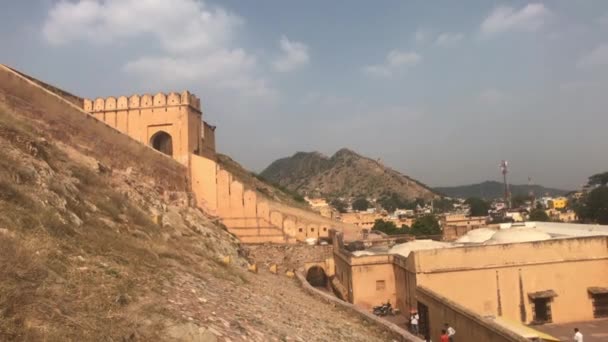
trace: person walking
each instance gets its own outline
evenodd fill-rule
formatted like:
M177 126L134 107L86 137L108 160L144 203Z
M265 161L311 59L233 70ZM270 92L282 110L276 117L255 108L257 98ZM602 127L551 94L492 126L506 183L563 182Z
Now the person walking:
M442 329L440 338L440 342L449 342L449 337L445 329Z
M414 335L418 335L419 333L419 328L418 324L419 320L419 316L416 310L412 310L410 320L410 326L411 330Z
M456 333L455 329L448 324L450 323L445 323L445 330L447 334L449 342L454 342L454 337Z
M579 330L578 328L574 328L574 333L575 331L574 338L574 342L583 342L583 335Z

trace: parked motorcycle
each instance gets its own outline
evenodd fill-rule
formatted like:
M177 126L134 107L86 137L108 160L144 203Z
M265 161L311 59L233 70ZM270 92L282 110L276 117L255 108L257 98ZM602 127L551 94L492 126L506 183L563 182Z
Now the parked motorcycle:
M394 311L390 302L385 303L380 306L377 306L373 307L373 314L379 316L381 316L394 315Z

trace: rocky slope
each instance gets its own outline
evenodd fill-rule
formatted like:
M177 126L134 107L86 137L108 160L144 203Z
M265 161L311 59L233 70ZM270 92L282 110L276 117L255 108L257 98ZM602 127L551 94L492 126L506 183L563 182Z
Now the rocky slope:
M391 340L386 333L337 308L320 302L301 291L295 280L263 271L257 274L246 272L246 254L236 239L193 206L180 165L165 157L133 143L127 148L121 136L101 125L95 126L92 118L66 120L61 116L69 110L59 101L50 101L48 109L30 103L0 86L0 341L381 341Z
M369 197L379 197L383 194L394 192L407 199L423 198L428 199L435 196L434 192L423 184L384 165L379 162L360 155L348 149L341 149L329 158L317 152L299 152L290 157L279 159L268 166L260 175L264 178L298 192L303 195L329 197L337 196L346 197L364 196Z

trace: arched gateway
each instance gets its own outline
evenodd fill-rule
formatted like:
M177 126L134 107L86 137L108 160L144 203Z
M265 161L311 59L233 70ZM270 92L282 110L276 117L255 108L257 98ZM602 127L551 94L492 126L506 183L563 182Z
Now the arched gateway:
M172 157L173 153L173 148L172 137L167 133L163 131L159 131L153 135L150 139L150 145L155 149Z

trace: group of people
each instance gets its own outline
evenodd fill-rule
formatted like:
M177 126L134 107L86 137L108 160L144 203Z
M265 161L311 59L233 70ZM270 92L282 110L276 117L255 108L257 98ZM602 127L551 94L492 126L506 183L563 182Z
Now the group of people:
M451 327L449 323L445 323L445 328L441 330L443 331L440 337L439 342L454 342L454 337L456 333L455 328ZM415 335L419 335L420 331L419 330L419 320L420 318L418 312L412 309L410 317L410 331ZM427 332L425 339L426 342L431 342L431 339Z

